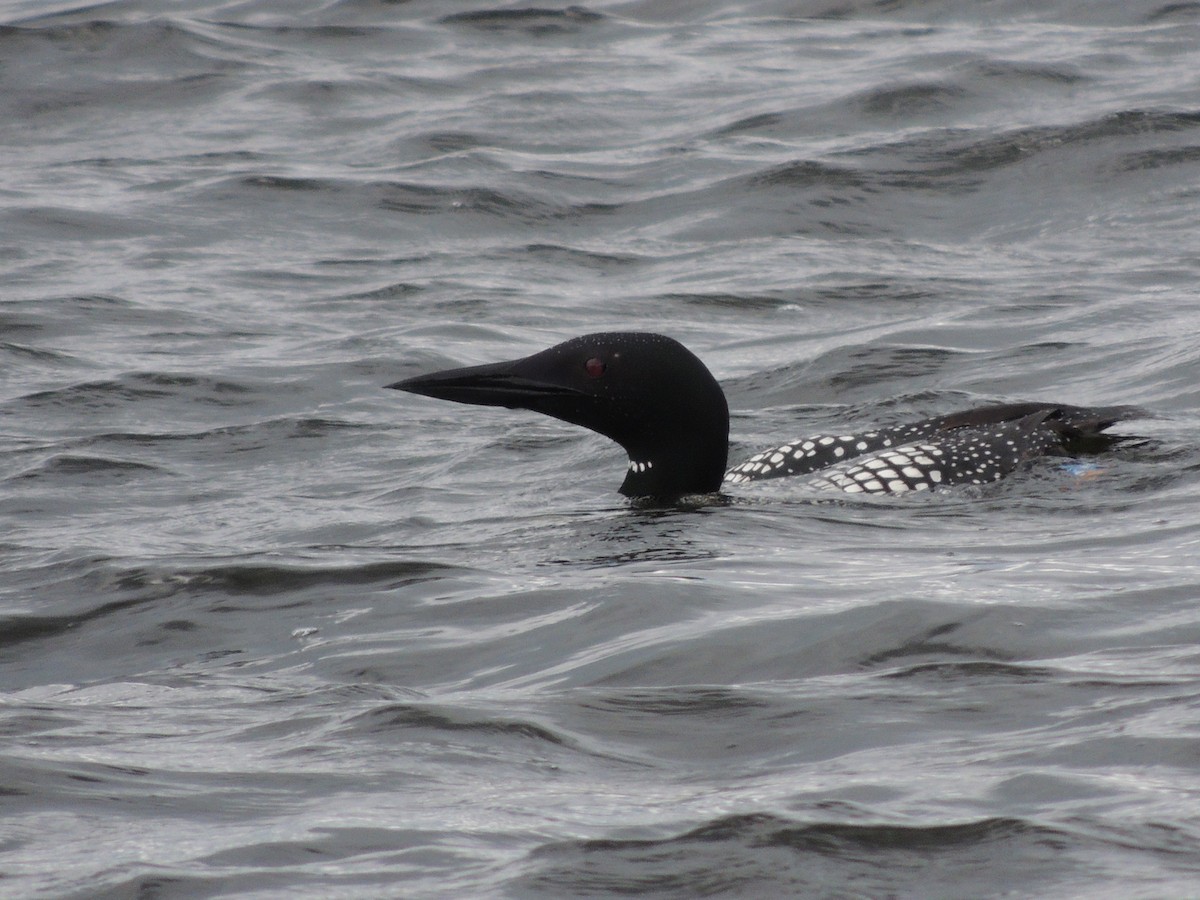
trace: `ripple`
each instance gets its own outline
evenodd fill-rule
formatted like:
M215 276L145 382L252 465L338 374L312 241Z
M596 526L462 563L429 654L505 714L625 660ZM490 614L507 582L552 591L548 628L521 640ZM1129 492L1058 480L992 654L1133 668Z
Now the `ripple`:
M573 5L564 9L539 8L533 7L491 10L478 10L452 14L443 17L439 22L449 25L463 25L487 31L517 31L534 36L541 36L576 33L581 27L604 21L605 16L578 5Z

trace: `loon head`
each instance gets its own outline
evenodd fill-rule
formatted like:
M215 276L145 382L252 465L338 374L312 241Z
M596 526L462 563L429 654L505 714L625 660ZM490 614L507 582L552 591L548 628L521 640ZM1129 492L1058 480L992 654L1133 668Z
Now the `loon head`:
M632 497L674 497L718 491L727 463L729 422L728 407L723 391L703 362L673 338L651 333L616 332L591 334L575 338L525 358L505 362L441 371L404 380L386 387L441 399L464 403L531 410L591 429L619 443L628 453L631 462L620 493Z

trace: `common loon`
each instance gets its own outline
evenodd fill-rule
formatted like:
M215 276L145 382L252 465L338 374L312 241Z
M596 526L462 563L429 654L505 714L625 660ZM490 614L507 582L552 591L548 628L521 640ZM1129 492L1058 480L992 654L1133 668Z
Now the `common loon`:
M442 371L403 380L386 387L460 403L528 409L597 431L625 447L630 461L620 492L626 496L666 498L717 492L722 484L808 474L811 486L853 493L890 494L996 481L1034 457L1100 451L1119 439L1101 432L1115 422L1142 414L1134 407L1083 408L1042 402L993 405L857 434L820 434L772 447L727 470L729 415L725 394L703 362L676 340L655 333L612 332L583 335L518 360Z

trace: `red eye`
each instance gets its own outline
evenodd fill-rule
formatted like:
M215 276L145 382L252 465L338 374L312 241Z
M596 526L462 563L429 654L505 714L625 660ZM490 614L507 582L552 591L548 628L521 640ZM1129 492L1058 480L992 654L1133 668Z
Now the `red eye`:
M599 378L606 372L606 365L600 358L589 358L585 364L585 370L588 376L592 378Z

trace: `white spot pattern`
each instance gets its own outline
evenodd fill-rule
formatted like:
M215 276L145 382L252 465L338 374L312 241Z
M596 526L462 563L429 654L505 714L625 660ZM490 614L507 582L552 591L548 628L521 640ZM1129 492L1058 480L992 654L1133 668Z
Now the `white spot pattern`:
M1039 420L1017 420L999 424L938 430L938 419L898 428L855 435L818 435L760 453L725 474L727 484L788 475L811 474L811 486L853 493L896 494L964 484L982 484L998 480L1026 460L1061 446L1060 434Z

